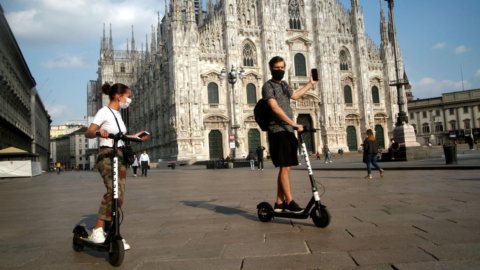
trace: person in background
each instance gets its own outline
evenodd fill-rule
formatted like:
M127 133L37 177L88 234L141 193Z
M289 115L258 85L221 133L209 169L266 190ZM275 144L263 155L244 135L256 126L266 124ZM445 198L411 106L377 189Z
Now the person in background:
M367 165L367 169L368 175L364 178L371 179L372 179L371 168L372 164L380 173L380 176L383 177L384 175L384 170L379 167L377 163L378 145L375 137L372 130L368 129L366 133L367 134L367 138L365 139L363 143L364 159Z
M62 166L60 162L57 162L56 164L56 168L57 174L60 174L62 169Z
M257 147L256 151L258 163L258 170L263 170L264 168L264 153L265 147L264 147L260 145L260 146Z
M249 153L246 159L249 160L250 164L250 169L253 171L255 167L255 158L253 152L249 152Z
M131 166L132 166L134 177L138 176L137 175L137 170L139 166L139 162L138 158L136 154L134 154L134 160Z
M147 173L149 168L150 162L149 155L148 155L145 150L140 156L140 163L142 172L142 176L143 176L147 177Z
M332 162L331 157L331 153L327 144L325 144L323 149L325 161L325 163L330 163Z

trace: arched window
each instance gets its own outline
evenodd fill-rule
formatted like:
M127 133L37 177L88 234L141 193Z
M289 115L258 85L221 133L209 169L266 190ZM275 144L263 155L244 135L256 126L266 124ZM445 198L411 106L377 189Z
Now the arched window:
M469 129L471 128L470 119L465 119L464 121L463 119L464 125L464 129Z
M298 0L290 0L289 3L288 11L289 15L289 21L290 29L302 29L301 24L300 6L298 2Z
M344 88L344 101L347 106L352 106L353 102L352 93L351 87L349 85L345 85Z
M347 51L343 50L341 50L339 55L340 65L340 70L342 71L346 71L350 70L351 66L350 56L349 55Z
M257 100L256 93L256 86L254 84L250 83L249 83L246 88L247 99L247 103L250 104L256 104Z
M295 76L305 76L307 75L306 70L306 63L304 55L300 53L296 53L294 57L295 71Z
M450 120L452 121L449 121L450 126L450 130L456 130L457 129L456 125L456 121L454 120Z
M251 43L246 43L243 48L243 65L246 66L254 66L255 64L255 50Z
M422 133L425 134L429 134L430 132L429 124L428 123L424 123L423 125L422 123Z
M208 85L208 103L211 104L219 104L219 99L218 86L216 83L212 82L211 81Z
M443 123L441 122L436 122L435 125L435 132L443 132Z
M372 88L372 100L374 104L379 104L380 102L379 91L378 87L374 86Z

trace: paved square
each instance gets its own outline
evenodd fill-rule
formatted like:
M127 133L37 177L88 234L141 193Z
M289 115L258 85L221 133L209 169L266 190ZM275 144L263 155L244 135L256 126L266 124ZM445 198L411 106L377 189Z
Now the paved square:
M263 171L251 171L247 168L219 170L194 169L190 166L174 170L160 169L150 171L148 178L128 177L126 191L125 218L121 228L122 235L133 248L126 252L123 269L480 269L480 170L387 170L383 179L376 174L373 180L362 179L366 171L315 171L316 178L326 188L322 198L332 216L331 224L325 229L315 227L311 220L277 219L268 223L259 222L256 215L256 205L263 200L274 202L277 170L270 167ZM72 229L78 222L93 227L97 208L104 189L101 179L97 172L66 172L58 176L52 173L33 178L11 179L0 179L0 269L111 269L106 254L89 250L78 253L72 250ZM306 170L292 170L292 188L296 201L305 206L311 195Z

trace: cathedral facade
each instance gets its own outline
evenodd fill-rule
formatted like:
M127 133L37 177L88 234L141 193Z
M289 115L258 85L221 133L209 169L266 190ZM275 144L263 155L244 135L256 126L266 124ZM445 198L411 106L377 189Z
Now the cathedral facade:
M273 56L282 56L286 61L285 79L294 90L309 82L310 68L318 68L320 80L303 98L291 103L296 122L318 129L316 133L309 134L306 141L309 152L322 151L324 144L332 151L342 149L347 152L359 150L367 129L374 129L381 147L387 147L394 127L398 110L397 90L391 83L395 78L395 67L392 41L396 38L391 16L386 19L380 6L380 20L381 44L377 47L365 32L363 11L357 0L351 0L350 10L343 7L338 0L219 0L215 3L207 0L205 12L201 9L203 0L171 0L166 3L165 14L139 49L135 41L133 30L129 48L120 51L113 48L111 31L108 42L104 32L100 51L98 87L105 82L121 82L131 86L134 102L125 114L130 131L147 130L152 134L150 141L135 146L137 150L147 150L151 158L193 162L197 161L224 158L233 154L237 158L243 158L260 145L267 146L266 132L261 132L253 117L253 109L261 94L262 85L271 78L268 63ZM397 58L400 74L404 74L402 56L397 42ZM236 82L232 84L225 74L236 70ZM98 97L94 99L106 104L108 97Z

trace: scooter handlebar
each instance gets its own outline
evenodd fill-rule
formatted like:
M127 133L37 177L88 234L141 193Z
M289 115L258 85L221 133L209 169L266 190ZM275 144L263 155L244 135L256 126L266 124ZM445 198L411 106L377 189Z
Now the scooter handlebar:
M142 142L142 139L137 137L130 137L122 133L119 133L115 134L109 133L108 136L108 138L113 139L117 141L120 140L127 141ZM96 134L97 137L101 137L101 135L99 131L97 131Z
M302 132L299 133L312 132L316 132L318 129L306 127L304 127Z

